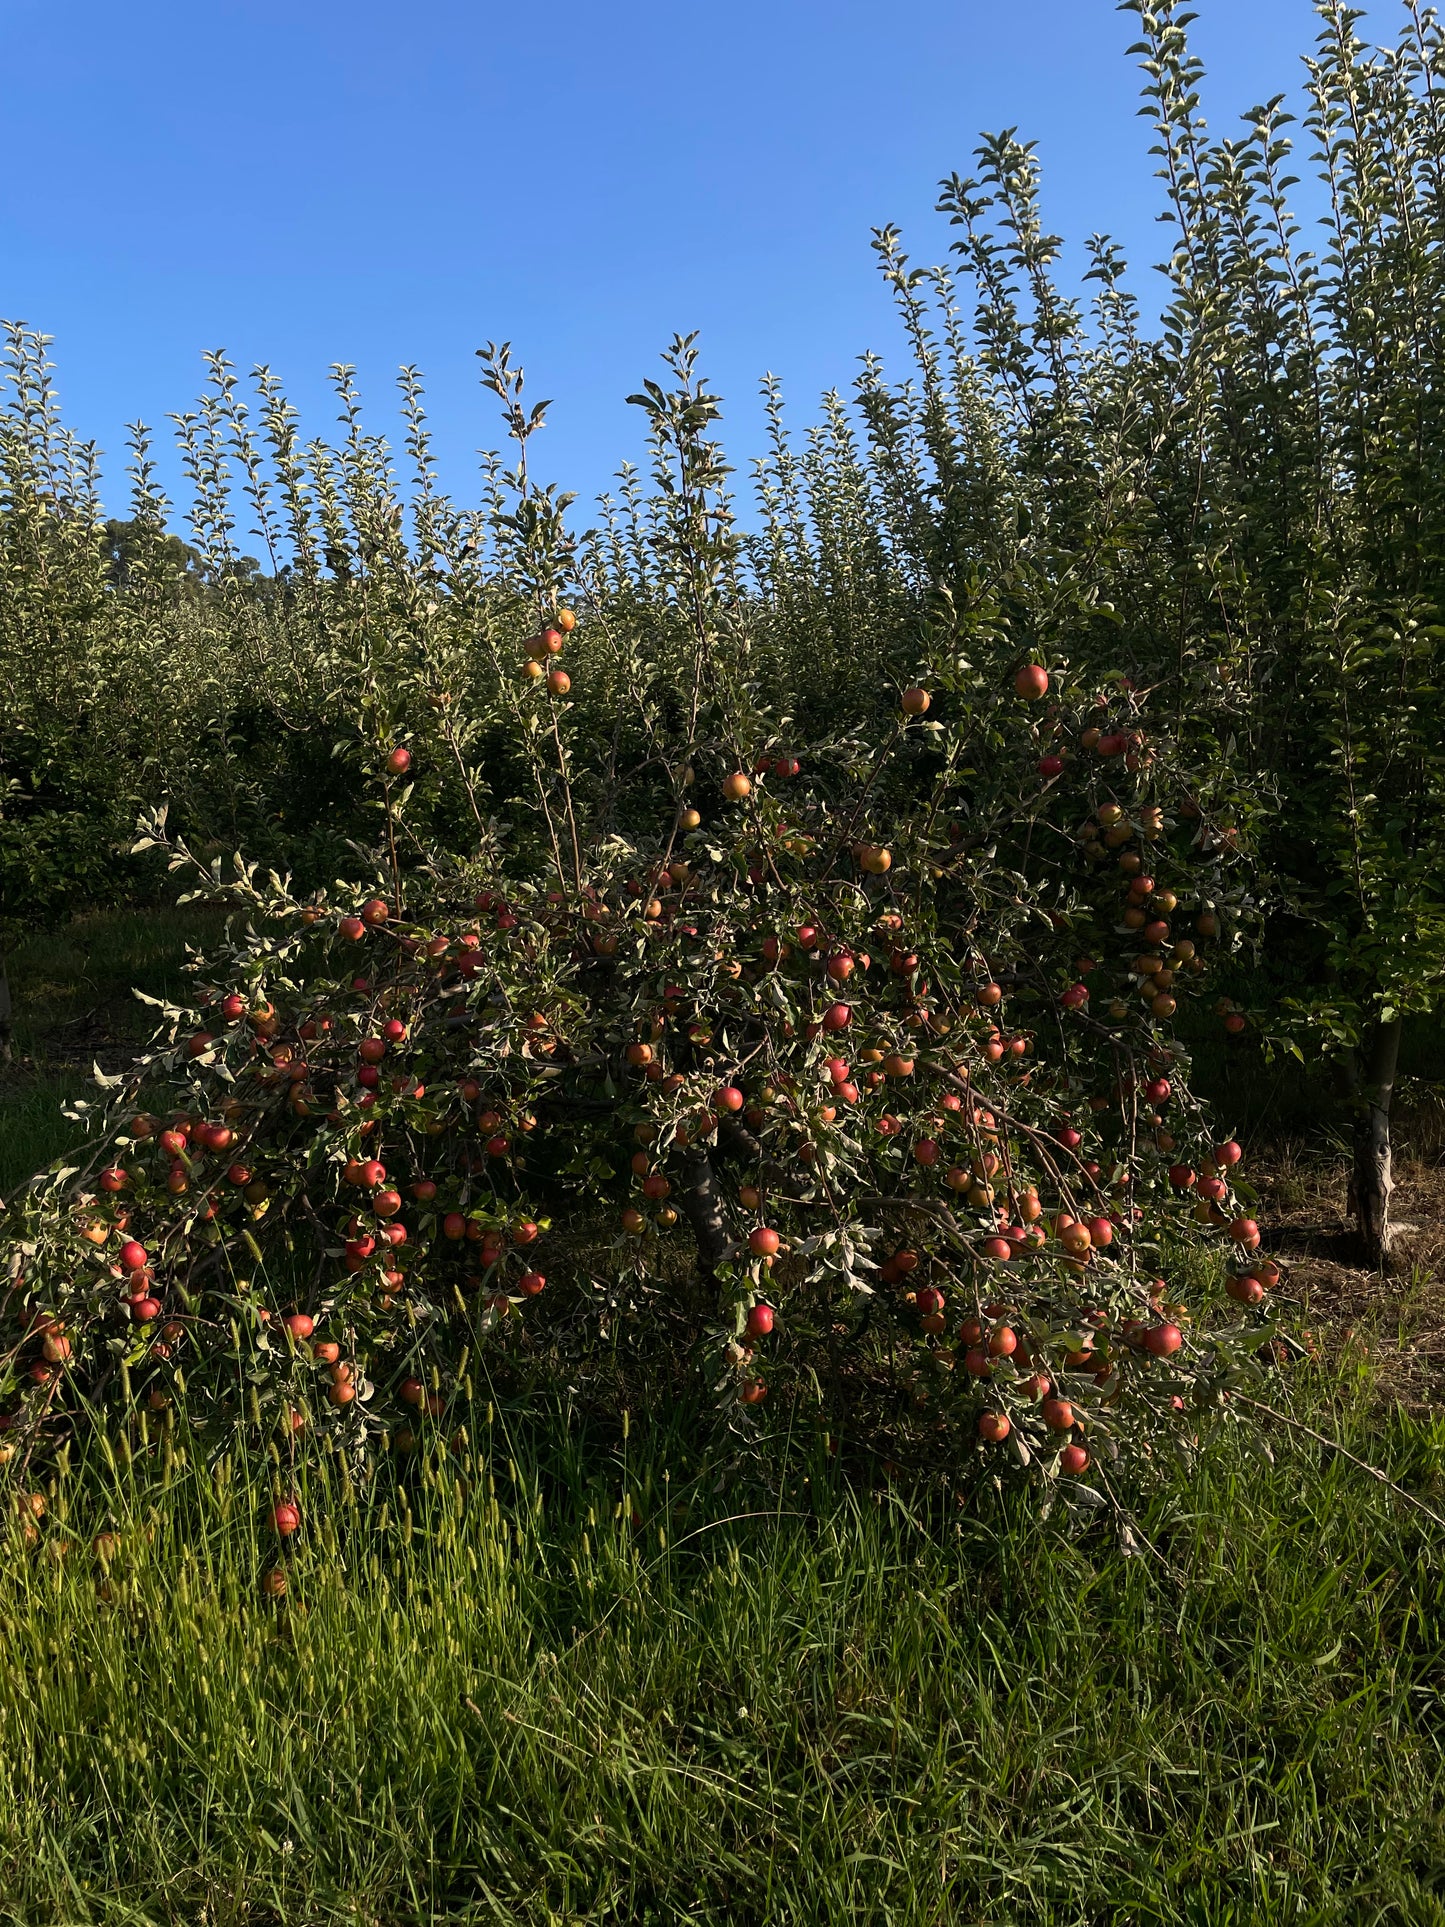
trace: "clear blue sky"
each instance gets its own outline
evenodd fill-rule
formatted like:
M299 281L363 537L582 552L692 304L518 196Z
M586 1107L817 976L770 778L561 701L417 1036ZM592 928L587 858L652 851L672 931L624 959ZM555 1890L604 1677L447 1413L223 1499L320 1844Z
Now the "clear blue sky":
M897 220L918 262L942 257L949 231L931 211L940 175L969 169L978 129L1015 125L1040 142L1049 224L1072 240L1102 229L1125 242L1147 297L1163 239L1130 45L1132 20L1106 0L673 0L553 0L546 6L473 0L5 0L0 10L0 98L6 165L0 180L0 311L53 333L66 418L107 450L108 494L120 507L123 423L186 407L201 383L200 351L223 346L243 371L264 358L281 374L312 432L332 425L324 371L333 359L357 363L372 427L392 426L390 377L403 360L426 370L445 482L470 497L476 449L499 439L472 351L488 338L511 339L535 393L555 401L540 468L589 497L640 444L639 414L624 404L673 330L701 329L707 370L728 401L726 439L737 463L758 446L757 378L767 368L782 375L800 424L826 384L848 384L862 349L894 344L888 302L870 264L869 228ZM1198 0L1211 125L1297 80L1316 22L1307 0ZM1393 34L1395 10L1380 0L1370 16Z

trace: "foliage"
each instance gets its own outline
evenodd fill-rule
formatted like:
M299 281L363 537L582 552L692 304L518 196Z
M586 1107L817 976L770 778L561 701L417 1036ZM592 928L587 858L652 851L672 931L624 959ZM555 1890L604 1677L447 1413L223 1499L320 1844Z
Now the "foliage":
M231 888L253 919L204 964L201 1018L174 1007L158 1049L121 1088L81 1166L59 1169L11 1212L11 1373L22 1431L144 1398L166 1412L180 1383L212 1434L294 1440L319 1422L360 1450L412 1403L443 1411L481 1342L527 1346L548 1248L558 1246L559 1316L598 1338L654 1317L667 1290L678 1362L699 1357L735 1423L778 1382L793 1395L925 1403L957 1437L983 1436L1030 1476L1072 1471L1194 1425L1269 1338L1267 1325L1182 1333L1183 1303L1158 1272L1168 1244L1225 1224L1246 1256L1231 1288L1246 1303L1262 1299L1273 1270L1249 1259L1258 1230L1229 1199L1236 1145L1214 1150L1165 1027L1233 911L1232 836L1197 803L1200 784L1127 678L1103 693L1078 686L1067 663L1016 665L1000 690L998 626L935 617L924 672L883 714L794 755L751 676L748 596L736 594L708 397L681 342L672 389L646 392L660 464L675 459L678 487L644 539L657 593L673 610L671 659L633 684L604 763L585 750L586 680L610 638L566 654L576 619L558 606L556 572L572 567L552 498L529 483L519 376L494 359L520 455L504 479L519 573L556 618L493 667L542 826L526 841L487 825L471 858L424 842L426 774L418 746L385 735L407 672L407 646L368 658L378 883L308 903L246 866ZM659 1245L683 1219L696 1251L678 1279ZM152 837L182 870L196 861L157 818ZM315 1363L329 1366L329 1413L311 1408ZM595 1223L621 1210L621 1236L602 1239ZM217 859L199 888L227 888Z

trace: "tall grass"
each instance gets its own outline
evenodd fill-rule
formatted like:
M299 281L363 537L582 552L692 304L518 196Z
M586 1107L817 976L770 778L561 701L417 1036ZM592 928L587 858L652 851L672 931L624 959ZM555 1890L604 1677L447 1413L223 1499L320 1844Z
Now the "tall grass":
M241 1488L221 1470L73 1467L54 1487L33 1544L20 1523L0 1571L0 1919L9 1922L504 1922L1437 1921L1445 1917L1445 1780L1441 1637L1445 1589L1433 1527L1340 1457L1282 1431L1270 1457L1230 1432L1137 1505L1135 1556L1122 1555L1111 1520L1081 1532L984 1494L972 1505L869 1481L809 1447L774 1491L727 1484L692 1454L687 1414L660 1411L619 1432L478 1404L466 1444L426 1443L358 1489L339 1464L299 1494L305 1523L283 1558L265 1520L274 1492ZM1417 1486L1439 1481L1445 1430L1375 1417L1369 1381L1355 1365L1300 1386L1301 1409ZM260 1581L280 1564L288 1590L272 1602Z

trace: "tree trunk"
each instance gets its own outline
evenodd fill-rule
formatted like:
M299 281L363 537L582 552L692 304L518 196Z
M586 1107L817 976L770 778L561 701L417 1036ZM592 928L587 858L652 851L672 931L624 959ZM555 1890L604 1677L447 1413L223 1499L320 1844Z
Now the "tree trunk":
M1391 1244L1390 1201L1393 1190L1390 1115L1397 1073L1402 1021L1398 1016L1376 1025L1355 1057L1352 1094L1354 1106L1353 1158L1350 1195L1361 1246L1367 1263L1377 1269L1385 1269Z
M700 1271L704 1279L711 1279L718 1266L732 1256L733 1244L728 1228L723 1198L706 1151L698 1149L688 1153L684 1160L685 1183L677 1200L693 1231L697 1247Z
M11 1062L12 1049L12 1022L13 1016L11 996L3 953L0 951L0 1066Z

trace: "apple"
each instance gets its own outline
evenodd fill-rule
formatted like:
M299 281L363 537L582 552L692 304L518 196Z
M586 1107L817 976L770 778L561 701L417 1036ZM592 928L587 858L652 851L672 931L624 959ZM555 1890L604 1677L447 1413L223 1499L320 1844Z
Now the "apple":
M1014 687L1019 696L1026 700L1037 700L1047 693L1050 684L1050 680L1046 671L1038 665L1026 665L1019 669L1014 679Z
M911 716L921 716L931 707L931 697L925 689L915 686L904 690L901 697L901 706L905 714Z
M765 1227L757 1227L750 1233L748 1242L750 1251L754 1256L763 1257L771 1256L777 1253L781 1244L781 1238L776 1230Z
M1145 1331L1142 1341L1145 1350L1155 1357L1167 1357L1179 1352L1183 1342L1183 1336L1179 1328L1170 1322L1150 1327Z

